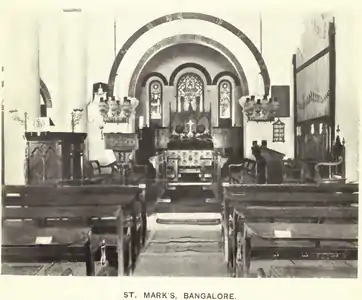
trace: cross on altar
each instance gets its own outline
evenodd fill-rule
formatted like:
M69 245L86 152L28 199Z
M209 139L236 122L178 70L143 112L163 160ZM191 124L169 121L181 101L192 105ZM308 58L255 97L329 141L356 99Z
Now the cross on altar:
M189 125L189 133L187 134L191 135L192 133L192 125L193 125L195 124L191 121L193 120L189 120L189 122L185 124L188 125Z

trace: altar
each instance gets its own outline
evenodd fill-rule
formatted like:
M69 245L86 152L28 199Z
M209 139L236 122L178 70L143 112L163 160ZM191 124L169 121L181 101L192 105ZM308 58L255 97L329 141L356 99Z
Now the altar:
M207 110L202 107L197 101L192 101L186 104L186 101L176 107L176 111L169 110L170 120L169 127L155 128L155 146L157 154L162 158L157 160L164 163L164 177L168 180L182 182L212 182L218 174L217 169L221 168L226 159L220 160L220 156L228 146L224 142L220 143L220 139L219 128L212 126L212 116L211 107ZM225 128L224 135L227 136L231 134L231 128ZM150 161L155 165L155 159L151 157Z

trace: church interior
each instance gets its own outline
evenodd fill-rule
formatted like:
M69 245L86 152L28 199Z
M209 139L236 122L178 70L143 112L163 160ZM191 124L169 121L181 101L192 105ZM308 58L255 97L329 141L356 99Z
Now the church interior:
M2 275L116 276L313 277L356 277L358 244L359 110L354 60L357 56L354 44L354 19L345 12L295 12L241 11L236 7L175 9L171 4L162 5L156 10L138 10L137 5L121 5L115 9L63 8L40 13L17 11L2 21L7 43L1 49L2 148Z

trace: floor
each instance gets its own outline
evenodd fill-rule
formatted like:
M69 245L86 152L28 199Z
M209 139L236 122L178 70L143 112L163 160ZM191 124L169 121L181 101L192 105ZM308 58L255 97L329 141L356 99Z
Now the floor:
M157 213L149 217L149 226L150 230L149 237L144 250L140 255L133 276L167 276L220 277L228 277L228 274L222 250L221 237L221 230L220 219L220 214L214 213Z

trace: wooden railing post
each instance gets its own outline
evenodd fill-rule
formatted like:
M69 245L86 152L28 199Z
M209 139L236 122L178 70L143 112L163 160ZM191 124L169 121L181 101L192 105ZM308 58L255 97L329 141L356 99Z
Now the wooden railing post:
M118 212L117 221L117 250L118 272L118 276L124 276L124 233L123 212L122 207L120 207Z

